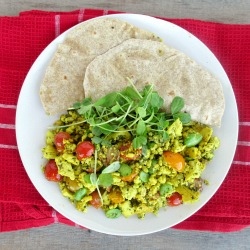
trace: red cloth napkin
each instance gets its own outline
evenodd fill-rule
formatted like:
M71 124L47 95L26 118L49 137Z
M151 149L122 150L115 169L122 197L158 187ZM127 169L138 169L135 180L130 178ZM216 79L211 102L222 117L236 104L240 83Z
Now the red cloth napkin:
M18 96L25 77L32 64L45 47L57 36L67 29L80 22L97 16L118 13L114 11L81 9L70 12L55 12L33 11L23 12L17 17L0 17L0 141L0 153L1 157L0 164L0 231L8 231L48 225L56 222L77 226L50 207L33 186L24 169L18 153L15 135L15 115ZM176 24L186 29L195 35L201 40L213 51L224 67L232 83L238 103L240 126L239 139L236 154L228 176L213 198L198 212L183 222L175 226L176 229L204 230L225 232L239 230L250 225L250 90L250 25L235 25L207 22L196 20L164 19Z

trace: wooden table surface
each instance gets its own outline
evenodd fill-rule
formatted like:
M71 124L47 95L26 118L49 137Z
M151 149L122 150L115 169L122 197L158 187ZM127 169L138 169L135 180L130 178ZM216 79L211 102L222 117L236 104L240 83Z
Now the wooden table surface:
M236 249L250 249L250 227L239 232L225 233L215 233L178 230L168 229L151 235L131 237L123 237L106 235L99 233L59 224L54 224L50 226L18 231L3 233L0 234L0 250L17 249L21 250L32 249L48 249L52 250L59 249L86 249L90 250L95 249L99 250L104 249L110 250L117 249L121 250L130 249L146 249L150 250L157 249L193 249L217 249L221 250ZM127 12L169 17L170 18L192 18L213 21L228 23L233 23L250 24L250 0L148 0L144 1L120 0L109 1L87 0L9 0L0 0L0 16L12 16L17 15L21 11L35 9L68 11L77 9L82 7L87 8L112 9Z

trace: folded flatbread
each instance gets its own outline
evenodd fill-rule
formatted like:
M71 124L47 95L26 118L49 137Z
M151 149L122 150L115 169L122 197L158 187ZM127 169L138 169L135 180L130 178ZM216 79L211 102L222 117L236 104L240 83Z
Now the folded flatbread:
M63 112L74 103L83 99L84 97L84 91L82 85L85 72L87 66L95 57L104 53L111 48L116 46L126 40L132 38L159 40L161 40L152 33L134 26L124 21L117 19L106 17L108 18L102 18L90 20L82 23L73 29L67 34L65 39L58 47L46 71L44 78L40 87L40 98L46 113L49 114L55 114Z
M83 84L86 97L90 97L95 100L112 91L119 91L129 84L126 78L128 77L134 80L136 85L139 90L149 83L154 84L156 90L164 100L164 107L168 112L172 99L176 96L180 96L184 98L185 104L184 111L189 112L193 120L212 126L220 126L223 113L224 113L225 103L222 87L220 81L208 71L182 52L168 46L162 42L136 39L130 39L125 41L121 44L109 50L102 55L96 57L87 67Z

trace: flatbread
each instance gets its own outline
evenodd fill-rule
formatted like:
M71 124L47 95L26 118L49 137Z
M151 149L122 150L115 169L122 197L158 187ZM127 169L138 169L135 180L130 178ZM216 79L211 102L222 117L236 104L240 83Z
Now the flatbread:
M132 38L146 39L159 40L159 38L152 33L134 26L124 21L108 17L106 18L95 19L84 22L73 29L68 33L64 41L59 45L46 71L44 78L40 87L40 98L46 113L51 115L60 113L72 106L72 104L83 99L84 97L84 91L82 87L82 83L87 65L97 56L102 54L111 48L116 46L126 40Z
M112 91L118 91L124 88L128 85L127 77L133 79L136 85L139 90L149 83L154 84L156 90L164 100L164 109L169 112L170 103L175 96L180 96L184 98L185 104L184 111L189 112L193 120L212 126L220 126L223 113L224 113L225 103L222 87L220 81L208 71L182 52L168 46L162 42L136 39L130 39L125 41L121 44L94 59L87 67L83 84L86 97L90 97L95 100Z

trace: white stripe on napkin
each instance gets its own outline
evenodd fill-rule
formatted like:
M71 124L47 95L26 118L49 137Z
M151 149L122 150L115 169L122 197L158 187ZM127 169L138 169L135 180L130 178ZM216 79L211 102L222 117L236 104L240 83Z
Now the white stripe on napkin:
M233 161L233 164L240 165L250 166L250 162L237 161Z
M238 141L237 145L244 146L250 146L250 142L248 141Z
M108 10L106 9L103 10L103 15L107 15L108 14Z
M250 122L239 122L239 125L242 126L250 126Z
M4 124L0 123L0 128L7 129L15 129L15 125L13 124Z
M60 15L55 15L55 37L58 37L60 34Z
M0 108L5 108L12 109L16 109L17 106L15 105L1 104L0 102Z
M86 9L82 8L79 10L78 19L78 23L82 22L84 17L85 10Z
M12 145L0 144L0 148L9 149L18 149L18 147L14 145Z
M52 218L54 219L54 223L58 223L58 221L57 212L54 210L52 210Z

